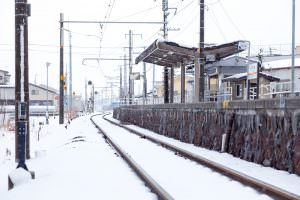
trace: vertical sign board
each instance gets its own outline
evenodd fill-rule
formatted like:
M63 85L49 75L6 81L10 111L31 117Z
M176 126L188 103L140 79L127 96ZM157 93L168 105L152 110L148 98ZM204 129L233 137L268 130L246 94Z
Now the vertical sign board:
M28 105L24 102L20 102L18 105L19 109L18 117L19 121L17 122L18 132L18 144L17 149L18 147L18 153L19 163L17 168L21 167L27 170L28 170L26 165L25 162L25 152L26 144L27 126L26 116L27 114L26 109L26 105Z
M255 64L254 66L253 64L248 66L248 71L247 76L248 74L248 80L256 79L257 77L257 65Z

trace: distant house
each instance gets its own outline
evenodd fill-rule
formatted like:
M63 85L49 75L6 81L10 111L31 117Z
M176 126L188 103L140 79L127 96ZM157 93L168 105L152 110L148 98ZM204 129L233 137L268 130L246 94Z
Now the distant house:
M206 73L205 80L205 99L208 101L215 101L219 99L220 100L231 99L230 95L231 93L231 86L227 84L229 83L226 81L222 81L228 77L238 74L246 74L248 66L251 64L256 63L255 61L249 60L246 58L238 56L233 56L231 57L225 58L213 63L207 64L205 66L205 75Z
M284 95L288 95L291 91L291 59L290 57L287 59L280 60L268 62L263 63L263 66L262 71L276 77L280 77L280 83L275 84L271 83L269 87L270 91L275 95L272 96ZM296 95L300 96L300 57L296 57L298 58L295 58L295 80L294 78L295 91Z
M187 100L193 100L190 98L192 98L194 83L194 77L190 75L186 75L185 78L185 91ZM174 77L174 102L178 102L180 101L181 89L181 77L182 76L178 75ZM162 98L163 96L163 90L164 92L163 84L162 82L158 82L160 83L156 85L156 96Z
M296 55L300 55L300 46L297 46L296 49L296 53L295 51Z
M8 71L2 70L0 68L0 85L5 85L9 83L11 75L10 75Z
M48 89L48 101L47 98L47 88L37 85L30 83L29 84L29 93L30 105L42 106L45 105L57 105L58 97L58 92L52 89ZM15 87L12 85L0 85L0 104L13 105L15 105Z
M247 73L240 73L228 77L223 79L223 83L227 83L227 87L231 88L231 98L228 100L243 100L247 99ZM268 98L272 98L271 94L262 86L267 85L268 85L272 82L278 82L281 80L277 77L275 77L265 73L261 72L259 74L260 98L267 98L267 94L268 94ZM249 99L254 99L256 96L256 90L257 82L256 84L257 79L251 79L253 80L249 80Z

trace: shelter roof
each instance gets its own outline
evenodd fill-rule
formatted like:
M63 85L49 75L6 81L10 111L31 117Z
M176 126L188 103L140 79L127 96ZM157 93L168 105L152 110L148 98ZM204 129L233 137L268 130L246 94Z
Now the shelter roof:
M148 63L169 67L176 67L178 63L190 63L194 62L195 57L199 55L198 48L194 47L189 47L177 44L176 42L162 41L157 39L146 49L136 58L135 63L137 64L142 61ZM240 52L248 48L248 41L237 41L233 42L220 45L208 47L205 47L203 53L205 58L212 57L216 60L220 60L221 59Z

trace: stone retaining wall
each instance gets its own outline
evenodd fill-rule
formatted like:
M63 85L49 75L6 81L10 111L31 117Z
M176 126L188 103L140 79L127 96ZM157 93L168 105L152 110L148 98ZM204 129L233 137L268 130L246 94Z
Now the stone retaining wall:
M131 123L169 137L177 139L181 141L217 151L221 151L222 141L222 135L226 133L224 151L242 159L300 175L300 98L291 98L289 99L279 99L248 101L236 101L220 103L175 104L148 105L146 106L126 106L114 109L114 118L118 119L122 122Z

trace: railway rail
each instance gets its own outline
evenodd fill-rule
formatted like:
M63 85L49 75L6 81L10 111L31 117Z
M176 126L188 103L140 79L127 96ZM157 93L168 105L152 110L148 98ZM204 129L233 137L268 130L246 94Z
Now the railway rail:
M91 121L107 141L107 142L111 144L114 148L122 157L127 163L136 173L146 184L158 197L159 199L164 200L173 200L174 198L157 183L151 176L144 171L142 167L131 158L119 145L115 143L111 137L99 126L97 125L93 119L95 115L90 118Z
M118 126L138 136L146 139L172 151L181 156L196 162L213 170L222 174L243 184L251 187L276 199L285 200L300 200L300 196L292 193L280 188L270 184L237 171L229 168L213 161L200 156L181 148L171 144L169 144L161 140L142 133L108 119L103 114L102 118L114 125ZM175 199L169 194L156 182L135 162L116 144L109 137L91 118L91 119L94 124L107 139L137 173L158 196L161 199Z

